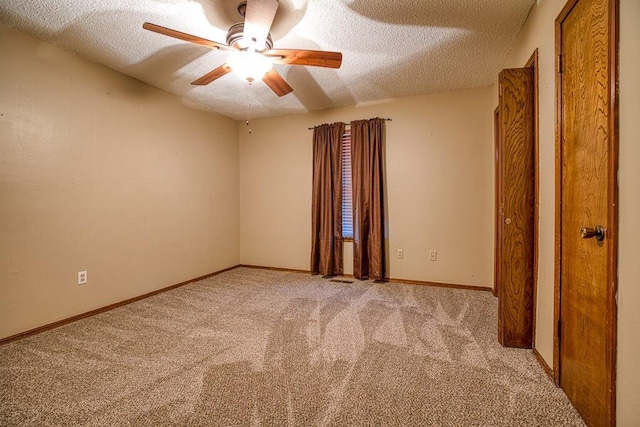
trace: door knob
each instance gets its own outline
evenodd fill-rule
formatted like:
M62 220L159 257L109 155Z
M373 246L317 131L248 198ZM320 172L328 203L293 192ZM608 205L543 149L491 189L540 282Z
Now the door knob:
M596 226L595 228L583 227L580 230L580 234L583 239L594 238L595 236L596 240L600 241L604 240L605 235L605 231L603 227L601 226Z

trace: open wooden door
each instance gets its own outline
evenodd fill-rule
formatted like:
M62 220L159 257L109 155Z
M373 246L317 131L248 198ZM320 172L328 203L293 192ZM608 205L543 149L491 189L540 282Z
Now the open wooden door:
M556 379L589 426L615 425L616 289L617 249L617 164L616 81L617 39L616 32L617 4L615 0L570 0L556 21L556 35L558 59L557 86L558 92L556 178L557 192L556 215L557 226L556 249L556 314L558 325L556 336Z
M498 120L499 124L498 171L497 176L500 181L495 185L499 190L499 221L496 222L499 241L496 245L498 302L498 340L504 346L510 347L531 348L532 342L533 309L534 219L535 155L534 151L535 135L534 71L530 68L503 70L499 76L499 103Z
M494 276L493 295L497 297L499 292L501 256L502 252L501 246L502 238L501 234L503 217L502 206L502 167L501 163L503 156L501 152L502 146L500 134L500 123L499 106L494 111L494 150L495 184L495 221L494 226L495 230L494 251Z

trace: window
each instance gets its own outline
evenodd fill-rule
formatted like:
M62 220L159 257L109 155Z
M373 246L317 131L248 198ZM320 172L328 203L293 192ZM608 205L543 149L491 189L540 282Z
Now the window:
M351 144L350 131L347 129L343 135L342 144L342 188L343 192L342 205L342 237L345 239L353 239L353 215L352 192L351 150Z

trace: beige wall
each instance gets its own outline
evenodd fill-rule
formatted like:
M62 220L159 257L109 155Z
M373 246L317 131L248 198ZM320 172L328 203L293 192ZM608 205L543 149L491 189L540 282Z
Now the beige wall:
M0 338L238 264L239 258L238 122L184 107L177 98L0 25L0 223ZM76 275L79 270L88 270L89 284L77 286Z
M555 19L564 5L564 1L539 0L533 8L503 68L512 68L523 67L537 47L539 58L539 183L539 242L536 335L536 348L550 366L553 366L553 312L554 302L553 285L554 281L555 197L555 106L555 84L554 63ZM497 104L497 88L494 92L496 106Z
M640 426L640 369L638 365L640 349L640 315L637 304L640 299L640 287L637 282L640 275L640 223L640 197L637 189L640 178L640 147L638 143L640 108L640 87L638 83L640 72L640 25L640 3L636 0L620 0L620 106L619 233L619 287L617 415L619 426ZM555 125L554 22L566 2L553 0L539 0L533 9L504 67L522 67L535 49L539 48L540 134L540 183L539 264L536 335L536 347L549 365L553 366L553 329L554 235Z
M250 125L240 124L241 254L242 263L309 270L311 203L312 155L312 131L307 128L323 123L375 117L389 117L394 120L386 124L386 162L388 221L389 277L492 287L493 211L493 189L492 88L483 88L392 100L366 105L344 107L298 115L250 121ZM347 245L345 253L345 272L352 272L351 246ZM430 250L438 250L438 261L428 261ZM397 248L404 249L404 259L396 259Z
M638 135L640 135L640 24L640 0L620 0L620 103L619 124L620 128L619 153L619 274L618 307L618 373L617 378L618 426L640 426L640 334L640 312L638 305L640 298L640 196L639 188L640 178L640 145Z

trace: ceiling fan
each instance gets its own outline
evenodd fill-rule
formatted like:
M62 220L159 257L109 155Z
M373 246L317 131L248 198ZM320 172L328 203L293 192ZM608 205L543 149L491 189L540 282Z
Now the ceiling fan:
M273 68L273 64L304 65L333 68L340 68L342 60L342 54L337 52L291 49L274 49L270 31L278 6L278 0L249 0L239 3L238 12L244 17L244 21L231 26L227 33L226 44L220 43L147 22L142 25L144 29L202 46L231 52L226 63L192 82L193 85L206 85L232 71L251 83L256 80L262 80L279 96L283 96L293 91L291 87L277 71Z

